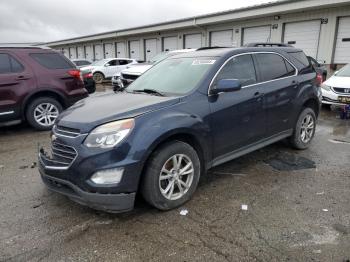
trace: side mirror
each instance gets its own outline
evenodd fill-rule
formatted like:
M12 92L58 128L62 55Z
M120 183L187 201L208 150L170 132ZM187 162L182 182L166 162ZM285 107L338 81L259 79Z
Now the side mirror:
M110 65L111 64L107 63L103 66L105 67L109 67Z
M334 75L336 75L340 72L338 71L336 71L335 70Z
M221 79L223 80L219 80L216 86L216 88L211 90L212 95L213 94L217 94L223 92L232 92L237 91L241 89L241 83L239 80L235 79Z

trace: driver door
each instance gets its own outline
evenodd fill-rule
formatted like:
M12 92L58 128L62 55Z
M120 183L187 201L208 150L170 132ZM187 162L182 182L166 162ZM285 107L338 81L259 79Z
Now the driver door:
M239 91L223 93L216 95L209 96L209 102L212 113L210 121L213 137L214 157L215 161L219 161L232 154L237 150L249 146L262 139L266 132L266 116L263 105L263 95L260 90L260 86L257 82L257 75L253 59L249 53L245 55L241 55L231 58L221 70L215 79L211 88L215 88L215 84L222 79L236 79L240 80L242 87Z
M105 66L105 77L108 78L112 77L117 71L118 73L117 69L118 71L119 61L116 59L112 59L114 60L110 60Z

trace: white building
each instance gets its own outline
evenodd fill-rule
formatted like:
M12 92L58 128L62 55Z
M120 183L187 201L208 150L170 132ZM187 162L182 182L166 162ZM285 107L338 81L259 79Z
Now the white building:
M287 0L232 10L178 20L139 27L113 31L47 43L48 46L61 51L70 59L83 58L94 60L110 57L129 57L141 60L148 60L161 51L188 48L196 48L206 46L231 46L238 47L250 42L281 42L288 43L302 49L309 55L329 65L350 63L350 0Z

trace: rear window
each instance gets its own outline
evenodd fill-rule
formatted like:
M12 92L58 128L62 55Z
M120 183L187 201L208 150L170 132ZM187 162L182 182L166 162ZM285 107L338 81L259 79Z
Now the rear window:
M62 56L56 53L33 53L29 55L38 63L44 67L48 68L49 69L67 69L74 68L74 66Z
M299 74L303 74L314 73L315 71L314 66L312 65L307 57L304 52L300 51L296 52L288 52L288 54L302 65L302 67L299 71Z
M83 60L78 60L80 61L74 61L74 63L78 66L90 65L91 63L87 61Z

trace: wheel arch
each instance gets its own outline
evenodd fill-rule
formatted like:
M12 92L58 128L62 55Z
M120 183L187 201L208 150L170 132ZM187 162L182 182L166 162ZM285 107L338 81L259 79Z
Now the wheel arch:
M318 100L314 98L310 98L305 101L304 101L302 109L303 108L308 108L306 107L313 109L315 113L316 117L318 117L320 112L320 106L318 101L316 101Z
M61 104L63 108L66 108L67 106L67 102L65 98L64 99L64 95L59 92L55 90L49 89L42 89L38 91L33 93L32 93L25 98L22 108L21 113L23 119L25 119L25 117L26 111L30 103L36 99L42 97L48 97L52 98L56 100Z

